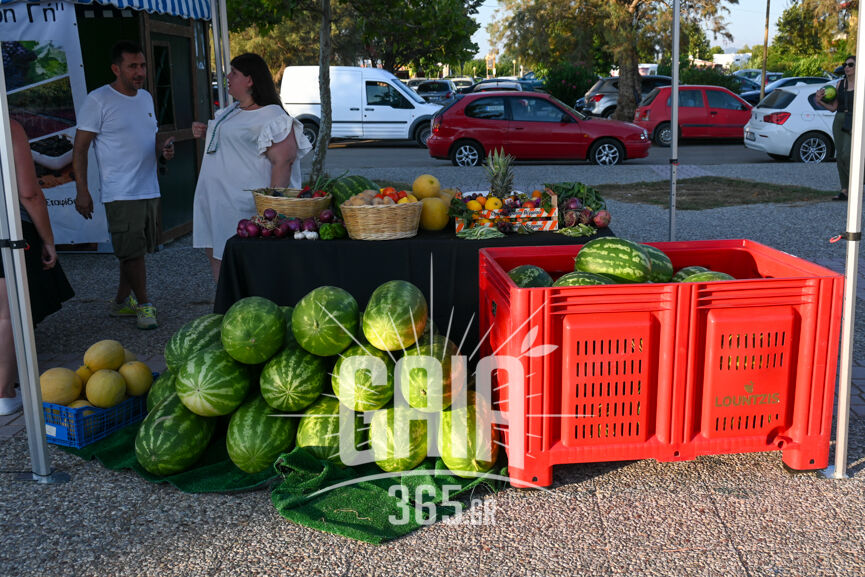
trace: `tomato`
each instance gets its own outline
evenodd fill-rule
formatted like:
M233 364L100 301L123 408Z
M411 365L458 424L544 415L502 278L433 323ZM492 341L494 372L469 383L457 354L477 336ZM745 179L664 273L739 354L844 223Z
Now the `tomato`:
M380 199L384 198L384 195L381 193L379 193L374 196L375 199Z
M384 197L386 197L390 198L396 203L399 199L399 198L395 190L391 188L391 190L386 191L382 193Z
M398 198L401 199L405 198L407 195L406 191L402 190L401 190L397 192Z
M386 195L391 192L396 192L396 188L388 186L390 187L385 187L380 189L381 193Z
M525 209L532 209L536 208L535 203L531 201L527 201L522 204L522 208Z

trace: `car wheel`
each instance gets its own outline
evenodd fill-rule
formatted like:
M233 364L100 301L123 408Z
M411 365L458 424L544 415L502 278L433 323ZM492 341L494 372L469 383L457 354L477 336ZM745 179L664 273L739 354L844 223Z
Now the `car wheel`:
M832 148L832 143L826 135L814 132L804 134L795 142L792 152L792 156L797 162L810 163L820 163L825 161L831 156Z
M589 152L589 159L592 164L609 166L619 164L624 161L624 150L621 144L615 140L605 139L597 142L593 144Z
M658 125L655 130L653 137L655 144L662 147L669 147L672 142L672 132L670 122L665 122Z
M415 131L415 139L420 146L426 148L427 146L427 142L431 135L431 128L428 122L424 124Z
M317 141L318 133L318 127L315 123L311 122L303 122L303 133L314 147Z
M789 160L789 156L781 155L782 154L766 153L773 159L779 161L785 161Z
M606 118L610 118L616 111L616 107L610 107L602 112L601 117Z
M470 141L464 141L456 143L451 152L451 159L453 164L457 166L468 167L478 166L482 163L484 156L484 152L482 147L478 143Z

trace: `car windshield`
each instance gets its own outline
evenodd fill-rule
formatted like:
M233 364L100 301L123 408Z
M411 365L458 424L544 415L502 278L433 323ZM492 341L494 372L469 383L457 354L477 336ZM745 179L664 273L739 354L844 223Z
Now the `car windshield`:
M419 104L428 104L424 99L411 89L406 86L401 82L395 83L397 89L410 99Z
M588 119L586 115L578 111L572 107L566 104L554 97L550 95L550 100L554 102L559 106L565 109L576 116L578 118L582 120Z
M786 108L795 98L795 94L782 89L773 90L773 91L761 101L758 105L759 108L775 109L778 110Z
M441 92L445 92L451 90L447 83L441 82L430 82L419 85L417 89L418 93Z

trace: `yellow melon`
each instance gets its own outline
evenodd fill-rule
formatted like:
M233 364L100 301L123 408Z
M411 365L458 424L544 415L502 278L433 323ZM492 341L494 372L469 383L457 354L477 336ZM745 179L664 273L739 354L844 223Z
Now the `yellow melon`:
M413 183L412 187L413 195L417 198L422 200L422 199L436 196L441 188L440 183L436 177L428 174L424 174L417 177Z
M75 372L81 380L83 385L87 385L86 384L93 372L85 365L81 365Z
M43 401L55 404L65 405L74 401L79 397L82 387L82 382L78 375L70 369L61 367L56 367L46 370L40 377L40 385Z
M75 409L85 407L95 407L91 403L84 399L80 399L68 404L69 408ZM81 414L84 416L90 415L94 413L94 410L86 410Z
M126 390L129 395L134 396L139 396L148 392L153 380L152 371L145 363L138 361L126 362L120 367L119 372L126 382Z
M420 221L421 227L426 230L435 231L440 230L446 227L449 220L447 204L441 199L437 197L422 198L422 209Z
M123 346L118 342L114 340L102 340L90 346L84 356L84 363L91 371L95 372L105 369L116 370L124 363L125 354Z
M137 360L137 356L132 352L127 349L124 348L124 363L132 362Z
M87 400L95 407L108 408L116 405L123 401L126 393L126 384L122 375L114 370L102 369L93 373L87 384L86 391Z

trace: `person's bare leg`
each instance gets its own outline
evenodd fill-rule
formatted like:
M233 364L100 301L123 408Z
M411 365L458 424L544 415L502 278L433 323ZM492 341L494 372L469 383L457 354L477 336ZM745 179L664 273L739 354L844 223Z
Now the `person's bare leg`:
M221 266L221 260L214 258L212 248L206 248L205 251L209 259L213 278L215 282L218 282Z
M134 295L140 304L149 303L146 284L146 272L145 257L143 256L121 262L121 287L124 277ZM120 297L120 288L118 291L118 297Z
M14 383L17 378L17 365L7 291L6 279L0 279L0 398L15 398Z

